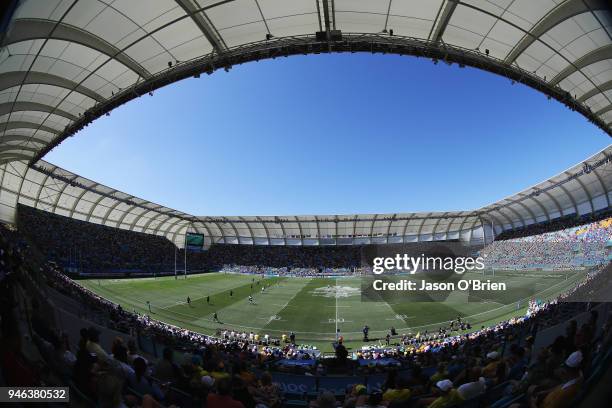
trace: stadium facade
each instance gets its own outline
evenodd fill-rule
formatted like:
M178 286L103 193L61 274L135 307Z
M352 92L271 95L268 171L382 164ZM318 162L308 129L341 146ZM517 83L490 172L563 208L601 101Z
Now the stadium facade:
M318 0L289 1L275 0L157 0L144 8L130 0L117 0L111 5L93 0L57 0L39 1L12 1L2 25L0 57L0 219L13 223L18 203L96 223L165 236L181 247L187 231L204 234L206 246L216 242L267 245L322 245L388 243L458 239L474 243L488 242L501 232L571 215L584 215L611 207L610 147L554 177L517 194L477 210L447 212L347 215L231 217L198 217L155 204L91 181L41 160L46 153L97 118L130 101L176 81L246 62L292 55L332 52L374 52L427 57L437 61L478 67L532 87L578 112L612 136L612 15L608 2L601 0L579 0L524 2L493 2L446 0L409 2Z

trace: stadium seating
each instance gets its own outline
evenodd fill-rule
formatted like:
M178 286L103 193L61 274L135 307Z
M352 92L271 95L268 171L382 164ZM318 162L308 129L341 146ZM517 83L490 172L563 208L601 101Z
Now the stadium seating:
M110 398L144 406L170 405L199 406L209 398L222 397L228 392L247 407L260 402L268 406L323 406L329 399L346 405L382 402L391 406L434 405L450 402L466 407L494 406L503 407L528 400L527 389L532 386L549 387L564 381L554 369L564 362L578 365L580 378L575 398L579 400L609 366L612 341L612 317L608 304L562 302L609 283L602 267L555 302L536 304L527 316L512 319L465 334L453 336L423 336L404 340L385 348L359 353L358 358L339 365L334 358L317 357L296 345L261 344L246 336L210 337L156 321L147 316L129 312L85 289L64 275L59 267L37 255L25 234L0 226L0 279L3 352L2 361L2 385L68 385L82 404L106 406ZM56 320L63 312L62 307L75 309L75 303L81 305L81 316L99 316L98 324L82 330L72 341L58 329ZM522 239L539 242L559 238L606 240L611 221L604 221L550 235ZM571 325L549 345L536 350L526 334L537 335L545 327L551 329L581 313L587 313L581 326ZM279 361L305 358L314 360L300 375L291 375ZM481 380L487 389L468 399L464 391ZM122 335L107 343L100 342L110 328ZM21 344L15 340L29 331L33 333ZM391 359L397 364L376 364ZM26 323L16 318L28 315ZM74 350L69 344L79 344Z
M20 229L48 259L57 262L65 271L83 274L119 274L135 276L174 273L175 257L179 260L179 269L184 268L182 251L165 238L138 232L122 230L81 221L20 205L18 223ZM546 225L539 224L509 233L502 233L499 238L479 252L485 257L487 267L494 269L532 269L590 267L608 262L610 252L608 243L612 234L612 220L607 212L586 218L565 217ZM206 251L189 252L188 272L221 271L240 273L310 276L363 275L371 268L363 263L362 257L368 246L355 245L311 247L307 246L279 246L224 244L214 244ZM531 231L539 231L537 235L524 235Z
M612 217L580 225L556 229L551 232L545 232L535 235L530 235L513 238L496 240L482 250L480 254L485 257L487 266L498 269L530 269L590 267L596 265L600 265L608 262L608 242L612 234ZM554 225L559 228L559 223Z

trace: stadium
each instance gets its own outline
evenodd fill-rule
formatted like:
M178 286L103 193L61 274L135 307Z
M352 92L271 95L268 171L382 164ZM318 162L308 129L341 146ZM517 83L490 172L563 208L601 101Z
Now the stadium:
M612 145L541 182L479 208L454 211L288 215L201 215L174 209L119 190L48 161L48 155L70 138L86 138L89 124L115 119L111 113L182 81L269 59L339 53L391 54L481 70L532 89L574 112L608 137L612 135L612 12L606 0L514 1L168 0L11 0L0 8L0 265L2 358L0 382L2 403L37 401L45 406L156 407L482 407L607 407L612 356L612 286L609 263L612 258ZM18 386L38 390L36 394L16 391Z

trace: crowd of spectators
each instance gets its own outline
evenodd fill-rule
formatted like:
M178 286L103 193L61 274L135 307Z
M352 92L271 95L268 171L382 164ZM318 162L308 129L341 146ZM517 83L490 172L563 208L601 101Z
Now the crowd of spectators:
M48 259L53 260L66 271L93 274L110 274L117 273L138 275L173 273L178 258L178 269L184 268L184 254L172 243L163 237L94 224L20 205L18 212L18 224L22 233L27 236ZM502 269L571 268L578 266L591 266L607 262L609 250L607 246L612 235L612 219L607 212L592 216L576 217L568 216L543 224L535 224L521 229L504 232L491 244L481 250L487 268ZM290 246L223 244L213 244L207 251L196 251L188 253L188 271L222 271L235 273L314 277L368 274L372 268L363 263L364 255L369 249L368 245L322 246Z
M563 407L577 395L585 379L584 375L602 350L608 350L612 340L612 319L608 318L603 330L597 336L597 313L593 312L590 320L581 326L570 324L566 333L532 357L533 339L526 336L545 326L561 322L571 313L587 310L592 304L563 302L582 291L591 291L608 278L609 269L600 268L589 274L588 278L553 302L539 303L526 315L463 334L442 328L435 333L401 334L388 346L363 348L354 353L355 361L347 359L346 348L338 341L335 359L324 359L311 348L288 343L267 344L253 334L227 330L218 337L207 336L157 321L145 315L129 312L87 290L68 278L52 263L31 264L28 245L18 233L3 228L0 237L0 280L3 354L1 359L3 383L7 385L47 385L68 381L86 397L101 407L179 405L185 394L202 402L207 406L281 406L283 397L265 369L272 362L282 359L311 359L317 362L306 374L323 375L343 367L350 373L387 372L387 379L381 389L369 389L360 383L350 387L342 398L324 393L311 403L313 407L337 406L342 401L343 406L414 406L445 407L476 397L515 400L528 406ZM109 327L133 334L146 335L167 346L159 362L139 351L134 343L117 339L108 351L99 344L99 332L94 326L82 329L79 344L73 349L65 335L57 330L40 305L45 296L31 289L18 291L13 286L28 285L26 277L44 277L44 284L76 300L86 308L93 308L107 313ZM29 296L32 341L44 357L43 364L30 362L22 349L22 332L15 308L24 302L15 300L16 295ZM397 363L382 367L375 362L389 359ZM587 228L582 234L599 234ZM363 368L355 366L365 361Z
M18 206L18 224L21 232L31 240L46 257L69 271L91 274L119 273L136 275L141 274L167 273L174 271L176 260L179 268L183 268L184 253L164 237L132 231L123 230L79 220L23 205ZM284 275L314 276L324 274L354 274L361 261L361 246L321 247L262 246L223 244L214 244L206 251L194 251L188 253L188 270L203 271L219 270L243 273L272 273Z
M388 378L383 388L373 391L360 384L351 387L343 398L344 406L351 407L353 403L374 401L383 406L410 402L410 406L446 407L475 397L488 398L487 390L497 389L494 398L512 400L521 396L527 401L533 400L538 406L561 407L558 400L559 386L575 380L579 386L561 394L569 401L576 395L584 378L582 369L589 367L594 354L593 350L606 349L611 343L612 318L608 320L601 336L595 338L597 314L593 313L591 320L580 327L570 325L567 334L556 339L552 345L539 351L536 359L530 364L533 338L529 336L536 329L562 322L567 310L579 311L586 310L587 304L565 303L563 300L590 286L605 274L601 268L591 274L587 280L552 302L540 302L525 316L515 318L465 334L454 334L438 332L399 336L397 343L387 347L366 347L353 353L357 360L373 362L357 368L357 372L368 374L386 371ZM137 316L139 330L144 330L183 352L182 364L173 360L171 352L165 351L163 360L155 365L149 365L149 377L164 378L155 384L171 384L199 397L202 390L208 390L225 377L235 379L236 370L247 378L265 363L289 358L310 359L318 361L300 372L309 375L326 375L330 362L296 345L274 346L258 343L255 334L224 330L218 338L205 336L155 321L145 316ZM243 378L236 385L231 381L225 398L250 395L243 403L258 395L258 391L249 388L247 381ZM143 387L143 392L151 392L149 399L172 403L172 393L165 394L162 385L159 389ZM173 376L175 366L183 370L197 370L200 381L190 376L188 383ZM78 286L58 273L50 270L51 281L57 279L61 284ZM115 318L124 319L131 314L114 305ZM333 398L323 394L311 405L315 406ZM258 387L272 386L263 374L258 383ZM390 359L394 362L381 367L376 362ZM276 390L274 401L282 402L282 395ZM409 376L400 373L399 368L411 370ZM346 368L356 372L354 366L345 362ZM156 367L166 365L166 375L160 374L165 371ZM91 305L104 299L97 299L86 303ZM83 288L83 294L95 296ZM334 395L332 407L338 403ZM212 356L206 350L215 350Z
M308 277L322 277L345 276L362 276L368 268L362 267L340 268L308 268L300 267L296 268L284 267L268 267L261 265L250 265L224 264L218 269L221 271L230 273L253 274L261 274L279 276Z
M353 274L361 263L361 246L285 246L217 244L210 247L208 254L211 264L215 269L245 273L274 273L282 275L311 276L326 274Z
M90 273L111 272L115 271L127 273L134 272L151 273L174 270L175 246L164 237L100 225L55 214L23 205L18 205L18 225L21 233L34 243L45 256L61 265L68 270L83 271Z
M524 388L520 383L528 358L513 344L536 326L540 328L562 322L566 309L585 310L587 304L563 303L564 299L589 288L600 285L599 279L606 277L605 269L601 268L590 274L586 280L552 303L538 302L526 316L516 317L492 326L488 326L467 334L458 334L449 328L429 333L425 332L414 335L400 334L394 344L386 347L366 347L353 353L356 361L372 361L362 367L354 367L350 370L362 373L386 372L392 367L409 368L417 372L427 367L438 367L437 371L419 387L407 386L413 399L422 393L424 401L432 405L437 398L430 400L431 394L439 392L436 388L439 381L450 380L460 399L470 395L468 390L477 386L458 387L472 382L477 377L482 389L504 383L509 387L506 393L510 396ZM121 326L120 321L129 321L128 326L148 334L165 343L189 351L187 356L199 355L198 350L214 346L224 351L222 367L230 367L233 353L237 353L250 370L270 362L288 359L300 359L317 360L317 364L303 368L300 372L307 375L319 375L326 372L319 355L310 349L291 344L270 345L266 338L258 338L257 334L228 330L219 331L219 338L206 336L156 321L146 316L129 313L88 291L56 271L50 270L48 274L50 285L73 296L80 291L82 296L93 297L84 304L93 305L101 302L101 307L109 307L116 327ZM503 360L499 352L509 343L510 355ZM520 357L523 365L518 367L509 363ZM375 363L390 359L394 362L382 367ZM591 333L595 328L585 326L582 333L587 332ZM499 368L494 369L502 360L504 372ZM510 387L511 378L518 382ZM525 347L531 346L527 340Z
M595 316L579 328L570 324L569 332L531 358L532 340L521 341L526 335L566 319L568 311L575 313L587 309L592 304L564 302L571 299L589 299L596 290L609 286L609 270L601 267L588 275L586 279L553 302L531 302L528 314L466 333L450 325L431 332L398 334L384 345L366 346L349 354L339 340L335 359L325 359L315 347L295 344L293 339L272 339L268 336L226 329L211 337L154 320L148 316L127 311L77 284L62 273L62 268L51 262L34 268L25 263L23 235L3 228L0 258L2 288L7 288L19 271L31 270L44 276L46 284L89 308L105 312L109 328L132 334L144 335L167 347L158 363L140 354L133 342L116 341L110 350L103 349L98 342L99 333L93 326L83 330L78 347L73 351L65 335L54 330L35 298L31 303L32 325L35 329L33 341L59 376L69 379L86 396L102 406L151 406L177 404L181 391L212 406L230 406L281 405L283 397L264 370L286 360L312 360L313 364L300 369L302 374L319 376L335 372L368 374L386 371L389 378L381 390L371 390L360 384L351 387L341 399L345 406L383 406L410 401L409 406L445 407L481 395L489 395L485 390L498 389L495 399L517 400L527 406L559 407L576 396L584 380L583 372L591 365L597 350L607 350L610 345L612 319L608 320L601 335L596 337ZM573 267L577 258L598 264L607 259L606 246L612 233L612 217L583 225L495 242L483 250L489 261L533 266L540 263L556 267ZM322 248L272 247L216 245L203 258L216 267L232 272L293 274L306 276L339 272L359 273L360 247ZM42 216L58 217L56 224L40 217L39 210L20 211L20 226L26 218L25 237L36 235L36 245L45 240L63 242L70 235L76 247L90 239L93 254L82 253L91 268L135 267L148 258L147 239L128 231L122 238L111 237L121 231L79 222L48 214ZM2 333L6 352L1 359L5 384L44 384L51 376L39 366L30 363L21 352L18 338L23 331L10 313L14 308L14 291L3 296ZM48 242L40 248L49 254L59 255L63 244ZM338 404L337 396L322 394L312 405ZM110 260L97 262L106 255L106 248L112 248ZM410 369L410 376L400 375L398 369ZM123 247L133 252L127 258L123 258ZM153 243L153 253L166 245ZM131 248L136 242L143 250Z
M236 339L223 339L201 335L151 320L147 317L130 313L82 288L60 273L53 264L31 265L27 262L29 251L27 243L22 244L21 236L0 225L0 323L2 351L0 355L0 386L70 386L72 398L79 398L85 406L114 407L137 407L184 406L184 399L201 401L205 407L275 407L280 406L281 396L268 373L260 370L260 375L254 376L254 367L261 367L265 354L254 344ZM168 345L159 361L139 351L133 339L127 342L118 336L108 350L100 345L100 331L94 326L81 328L78 344L73 348L66 334L58 330L49 306L42 288L48 286L59 290L82 303L83 308L94 308L108 312L112 327L129 329L131 333L143 331ZM269 345L261 348L269 353L275 349ZM34 282L33 277L41 278L39 283Z
M493 268L524 269L547 268L574 268L580 266L591 266L603 264L608 262L609 247L612 236L612 216L595 222L539 234L503 240L497 240L485 247L480 253L485 259L486 266Z

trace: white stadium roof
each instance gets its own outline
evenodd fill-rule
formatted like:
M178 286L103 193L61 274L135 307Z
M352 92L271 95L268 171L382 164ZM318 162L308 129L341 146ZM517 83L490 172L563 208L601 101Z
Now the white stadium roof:
M492 227L497 235L505 230L517 228L569 215L582 215L609 208L612 200L612 146L556 176L512 196L477 210L415 213L334 215L197 217L152 203L89 180L43 161L29 167L24 161L11 162L0 166L0 214L7 220L19 203L73 218L119 228L165 236L179 246L183 245L185 235L188 231L204 234L207 246L214 242L271 245L314 245L394 243L454 239L459 239L474 243L492 240Z
M533 87L577 111L612 136L612 13L607 0L182 0L13 0L0 36L0 205L0 219L13 220L16 203L21 202L90 221L169 236L177 243L188 227L203 232L214 241L295 244L337 243L340 238L353 242L420 238L461 232L492 221L498 231L552 218L572 212L582 214L609 206L609 169L601 167L564 181L582 168L582 164L536 187L477 211L415 214L287 217L228 217L199 219L110 189L41 161L47 152L94 120L126 102L181 79L251 61L300 54L335 52L376 52L418 56L480 68ZM595 163L603 157L605 151L587 161Z

